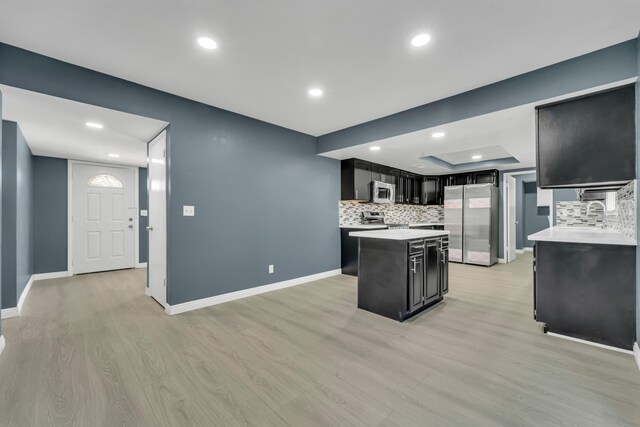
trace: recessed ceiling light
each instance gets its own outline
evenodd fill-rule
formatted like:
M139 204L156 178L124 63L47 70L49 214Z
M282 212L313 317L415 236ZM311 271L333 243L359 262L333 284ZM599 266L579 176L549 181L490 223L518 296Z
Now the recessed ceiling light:
M197 39L198 44L203 48L205 49L212 50L217 48L217 44L213 39L206 37L201 37Z
M115 158L120 158L120 155L118 154L111 153L107 155L110 157Z
M412 38L411 43L412 45L416 47L420 47L424 46L430 42L431 38L431 36L427 34L419 34Z
M478 155L480 154L476 155L473 155L472 158L474 160L478 160L482 159L482 155Z
M382 148L379 146L371 146L369 149L372 151L378 151Z
M103 129L104 126L102 124L94 122L87 122L84 124L88 127L98 129Z
M313 97L318 97L322 96L323 92L321 89L317 88L311 88L310 90L309 88L308 94Z
M436 132L432 133L432 138L437 138L435 139L442 138L447 134L445 132L439 131L440 132Z

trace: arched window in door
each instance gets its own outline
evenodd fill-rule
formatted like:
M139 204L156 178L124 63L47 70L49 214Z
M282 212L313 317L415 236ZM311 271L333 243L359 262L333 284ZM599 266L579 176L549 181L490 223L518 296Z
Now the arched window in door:
M108 174L98 174L89 179L88 186L94 187L113 188L123 188L122 182L116 177L112 175Z

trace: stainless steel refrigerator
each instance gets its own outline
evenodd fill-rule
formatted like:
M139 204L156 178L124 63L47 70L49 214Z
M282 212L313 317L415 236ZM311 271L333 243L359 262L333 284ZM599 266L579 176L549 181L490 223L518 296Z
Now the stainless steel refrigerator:
M449 241L449 261L488 266L497 264L498 222L498 188L490 184L476 184L461 186L445 187L445 203L444 207L445 223L445 230L450 230Z

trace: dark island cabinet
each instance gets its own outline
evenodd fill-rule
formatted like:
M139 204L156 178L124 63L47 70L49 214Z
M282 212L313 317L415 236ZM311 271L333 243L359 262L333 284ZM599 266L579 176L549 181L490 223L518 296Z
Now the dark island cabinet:
M636 174L635 107L635 84L568 100L536 107L537 117L537 170L538 188L556 188L560 187L579 188L600 187L609 185L626 183L634 179Z
M447 254L448 238L444 236L431 238L407 241L361 238L359 245L358 288L358 307L371 312L396 320L403 321L439 302L448 291L448 258Z

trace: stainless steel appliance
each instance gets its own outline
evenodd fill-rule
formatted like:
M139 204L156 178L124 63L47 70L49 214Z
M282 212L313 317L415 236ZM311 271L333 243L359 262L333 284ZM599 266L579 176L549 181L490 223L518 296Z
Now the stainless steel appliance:
M445 187L444 210L445 230L449 230L449 260L453 262L462 262L470 264L489 266L497 263L498 221L498 188L490 184L476 184L469 185Z
M395 202L395 186L396 185L379 181L371 181L371 199L372 203L385 203L389 204Z
M463 241L463 263L490 266L496 264L498 259L497 249L498 237L498 188L491 184L464 185Z
M449 231L449 261L454 262L463 262L463 206L464 186L453 186L445 187L444 192L444 229Z
M365 211L361 213L361 223L364 224L384 224L384 219L385 217L383 212L369 211Z

